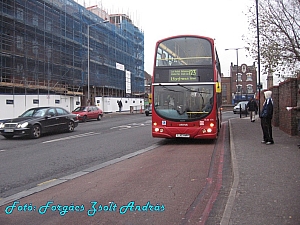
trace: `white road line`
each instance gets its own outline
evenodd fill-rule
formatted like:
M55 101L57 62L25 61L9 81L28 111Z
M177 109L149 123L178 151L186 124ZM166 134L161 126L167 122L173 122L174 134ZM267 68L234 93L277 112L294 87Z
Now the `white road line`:
M138 123L131 123L133 124L123 125L118 126L109 128L111 129L115 129L124 130L132 128L136 128L147 125L151 125L150 124Z
M112 129L121 129L119 130L124 129L128 129L132 127L128 125L121 125L119 126L109 128Z
M58 141L69 140L71 139L83 137L97 135L101 133L89 132L89 133L85 133L77 135L75 135L67 137L56 139L51 140L42 142L43 144L48 143L56 142Z

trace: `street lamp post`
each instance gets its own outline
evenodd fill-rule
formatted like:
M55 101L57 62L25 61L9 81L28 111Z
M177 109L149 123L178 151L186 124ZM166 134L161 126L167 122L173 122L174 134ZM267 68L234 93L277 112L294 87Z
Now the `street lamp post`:
M259 27L258 12L259 14L258 9L258 0L256 0L256 21L257 25L256 23L257 31L257 45L258 61L258 81L259 79L258 88L259 97L258 101L259 101L258 107L259 117L260 115L260 101L261 87L262 89L260 78L260 50L259 33Z
M96 23L88 25L87 26L87 37L88 41L87 39L88 51L88 57L87 55L88 61L87 69L88 71L87 78L88 94L87 93L88 97L87 99L88 105L89 107L90 105L90 27L98 24L108 23L110 21L106 20L104 21L103 21Z
M237 80L237 92L236 93L238 97L238 92L239 88L238 81L239 78L238 73L238 50L241 49L245 49L243 48L227 48L229 49L225 49L225 51L230 50L236 50L236 54L237 64L237 71L236 69L237 73L236 72Z

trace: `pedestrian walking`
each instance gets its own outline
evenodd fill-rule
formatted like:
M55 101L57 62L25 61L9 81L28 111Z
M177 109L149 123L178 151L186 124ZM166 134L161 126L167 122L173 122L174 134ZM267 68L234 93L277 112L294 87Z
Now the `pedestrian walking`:
M119 109L119 112L121 112L122 108L123 104L122 106L122 101L120 100L118 101L117 101Z
M263 133L263 139L262 143L264 143L268 145L273 144L274 144L274 141L272 135L272 125L273 107L272 92L270 91L265 91L264 94L265 99L260 116L261 120L261 125Z
M253 98L250 98L249 102L248 102L246 107L249 112L250 116L250 120L251 122L255 122L255 117L256 113L258 110L258 106L256 102Z

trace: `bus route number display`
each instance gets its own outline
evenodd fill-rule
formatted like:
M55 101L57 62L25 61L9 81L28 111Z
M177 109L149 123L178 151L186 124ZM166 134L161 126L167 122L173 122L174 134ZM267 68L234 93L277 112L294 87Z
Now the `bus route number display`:
M197 82L199 80L198 77L198 70L196 69L177 69L175 70L170 70L169 73L169 82Z

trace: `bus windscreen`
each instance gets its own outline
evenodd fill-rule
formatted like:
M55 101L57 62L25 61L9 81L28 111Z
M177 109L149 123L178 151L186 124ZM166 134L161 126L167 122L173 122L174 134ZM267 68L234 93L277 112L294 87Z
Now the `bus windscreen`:
M214 86L209 84L201 85L190 85L168 85L167 86L161 85L155 86L154 89L156 94L154 100L154 106L157 114L163 118L169 119L175 121L191 121L203 119L205 117L211 112L213 104L213 90Z

